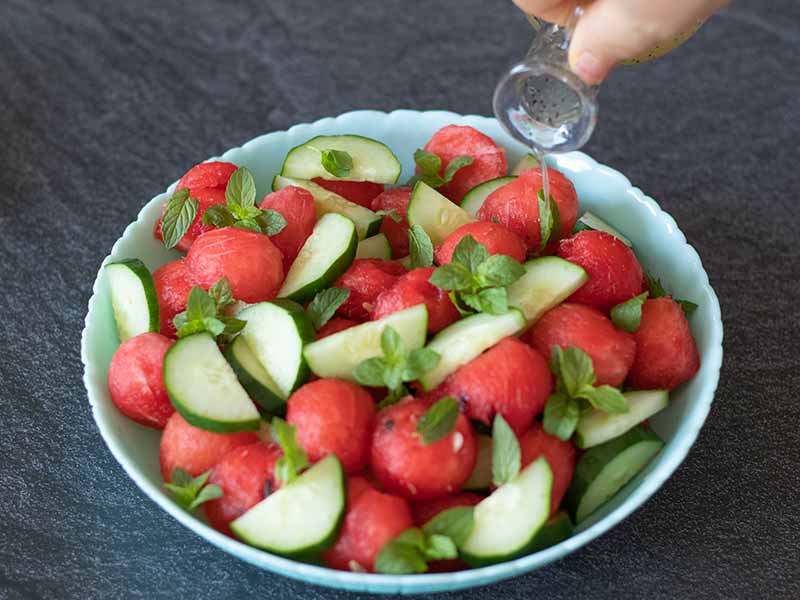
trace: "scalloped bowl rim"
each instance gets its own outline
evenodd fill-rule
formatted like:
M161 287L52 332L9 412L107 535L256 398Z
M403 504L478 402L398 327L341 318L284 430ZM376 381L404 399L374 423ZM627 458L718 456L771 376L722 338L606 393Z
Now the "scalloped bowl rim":
M701 357L707 374L697 402L684 417L680 429L661 454L657 464L619 506L589 527L563 542L539 552L495 565L457 572L413 575L383 575L338 571L269 554L228 537L185 512L163 494L128 456L111 428L99 415L98 407L104 391L96 390L89 376L95 367L90 363L87 351L89 325L95 312L102 266L94 283L81 340L81 355L84 368L84 381L95 420L105 442L115 458L143 492L179 522L219 548L261 568L302 581L349 590L385 593L413 593L454 590L483 585L529 572L573 552L613 527L642 505L671 475L685 458L708 414L718 382L722 358L722 322L719 304L697 252L687 241L674 219L660 208L656 201L632 185L624 175L599 163L581 151L548 158L548 163L558 163L566 156L573 168L593 171L618 180L635 202L645 206L650 214L675 235L676 250L681 251L700 287L699 294L711 304L711 348ZM264 134L209 160L224 158L229 154L268 145L275 136L291 136L296 131L336 125L345 128L350 119L425 119L478 126L497 121L493 118L476 115L462 115L448 111L395 110L390 113L368 110L357 110L307 123L298 124L286 130ZM113 246L103 265L116 254L119 246L144 220L144 212L153 202L160 201L163 192L147 203ZM503 141L506 148L515 144ZM175 181L167 191L174 189Z

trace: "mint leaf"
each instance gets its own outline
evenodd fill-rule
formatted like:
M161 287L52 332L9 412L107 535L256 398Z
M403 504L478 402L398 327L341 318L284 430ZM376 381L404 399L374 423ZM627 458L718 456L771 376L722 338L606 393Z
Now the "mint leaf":
M187 304L187 310L175 316L173 320L179 339L205 330L217 339L218 343L226 343L228 337L233 336L244 328L246 321L222 315L224 308L235 302L227 278L220 278L207 292L197 285L190 292Z
M427 545L424 552L426 558L431 560L454 559L458 557L458 551L456 546L452 539L446 536L438 534L434 534L427 537Z
M374 357L365 360L358 364L353 371L353 375L357 382L361 385L369 387L385 387L384 374L387 368L386 361L380 357Z
M521 450L516 436L502 415L497 414L494 419L492 430L492 483L498 487L514 479L517 475L521 467Z
M412 269L431 266L433 263L433 257L434 253L431 239L422 227L415 224L408 229L410 265Z
M592 361L588 354L581 349L573 346L563 349L557 346L553 346L551 351L550 370L558 379L557 388L570 398L574 398L584 386L590 386L595 382L595 378Z
M164 245L168 248L173 248L183 237L192 223L197 213L198 207L198 201L190 197L188 188L182 188L175 191L167 203L162 218L162 238Z
M546 201L543 190L539 190L537 197L539 210L540 228L540 249L544 249L551 239L557 239L561 234L561 222L558 207L551 195Z
M350 172L353 166L353 162L349 153L339 150L332 149L321 151L321 164L326 171L336 177L346 177Z
M255 219L248 218L246 219L238 220L233 226L237 228L244 229L256 232L261 234L261 229L259 225Z
M236 223L236 218L226 206L220 205L212 205L205 210L202 217L203 224L213 226L218 228L231 227Z
M426 348L422 348L411 351L405 364L405 369L403 373L403 381L413 381L419 379L423 374L437 366L441 358L439 354L433 350Z
M253 207L255 203L256 193L256 188L254 179L251 172L245 167L239 167L231 176L227 184L225 192L225 196L228 207L237 206L243 208Z
M429 536L438 535L446 536L457 546L462 546L466 541L470 535L474 527L474 507L470 506L457 506L443 511L439 513L426 523L422 527L424 533Z
M381 336L381 348L386 361L391 364L396 364L405 359L406 352L405 345L401 337L393 327L388 326L383 329Z
M473 275L477 274L479 266L490 258L487 248L482 244L478 243L472 235L468 234L458 242L453 251L451 263L462 265Z
M433 153L426 151L423 149L417 149L414 153L413 158L417 166L424 175L437 174L440 172L442 164L440 157Z
M508 310L508 304L507 291L505 287L492 287L480 291L476 296L477 300L477 310L488 314L497 315L505 314Z
M226 316L218 316L217 319L225 326L221 334L225 336L231 336L240 332L246 325L248 321Z
M687 318L691 316L695 312L698 307L697 304L690 301L684 300L677 300L676 302L680 305L684 313Z
M474 162L474 158L470 156L457 156L450 161L444 171L444 179L446 183L450 183L458 171Z
M480 263L476 273L482 286L508 286L512 284L524 275L526 271L522 264L511 257L506 255L492 255Z
M549 434L555 436L564 441L568 440L573 434L578 422L580 414L580 408L577 401L561 393L555 393L549 397L545 406L543 418L543 428Z
M385 544L381 549L375 561L375 571L384 574L404 574L423 573L427 571L427 563L423 554L426 544L424 535L418 528L411 528L403 532L398 536Z
M647 282L650 294L650 298L657 298L667 296L669 295L662 285L660 280L652 276L648 273L645 273L645 278Z
M403 384L396 389L391 391L378 403L377 408L379 410L395 404L405 397L409 395L408 389Z
M451 262L435 269L429 279L432 284L442 289L458 291L470 288L473 282L473 278L468 268L462 264L455 262Z
M417 423L416 430L421 436L423 444L428 445L436 442L442 439L451 433L457 421L459 414L459 403L454 397L446 397L439 400L430 407L421 417Z
M610 414L620 414L627 413L629 409L627 401L625 397L620 390L608 385L604 385L596 387L587 386L580 391L577 397L587 400L594 408Z
M372 211L376 214L382 216L386 216L392 219L396 223L402 223L403 217L397 213L397 211L393 209L383 210Z
M276 211L267 209L268 210L259 210L259 214L254 217L254 220L257 224L261 232L269 236L277 235L279 233L287 226L287 221L281 213Z
M232 304L234 301L229 281L226 277L222 277L209 288L208 294L215 306L216 312L219 313L224 308Z
M274 417L271 422L271 431L273 439L283 449L283 455L277 462L275 468L275 477L284 483L291 483L310 463L304 449L297 443L295 426L289 424L279 417Z
M192 511L202 504L210 500L221 498L223 496L223 492L221 488L214 484L209 484L202 488L195 499L189 504L188 510Z
M194 286L189 293L187 304L186 317L188 321L199 320L210 317L216 317L217 313L217 309L213 299L201 286Z
M611 310L611 319L615 326L630 333L636 332L641 322L642 310L642 306L649 294L647 291L615 306Z
M191 512L203 503L210 500L222 497L223 493L219 487L213 484L205 485L212 471L209 470L194 478L182 468L176 467L172 473L170 482L165 483L164 487L170 491L175 502L185 510Z
M350 294L350 290L346 288L330 287L318 293L305 310L315 329L318 330L330 320L338 309L348 298Z

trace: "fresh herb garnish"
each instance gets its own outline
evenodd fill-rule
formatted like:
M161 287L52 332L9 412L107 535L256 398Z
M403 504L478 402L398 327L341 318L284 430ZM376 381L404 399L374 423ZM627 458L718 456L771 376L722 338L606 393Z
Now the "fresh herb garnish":
M232 174L225 191L226 205L211 205L203 214L203 224L218 227L234 227L251 230L269 235L275 235L284 229L287 223L285 219L279 212L272 210L263 210L255 206L256 192L255 182L251 173L246 167L240 167Z
M517 437L506 421L501 415L497 414L494 419L492 429L492 483L498 487L514 479L517 475L521 467L521 450Z
M163 244L168 248L173 248L182 238L186 233L197 213L198 208L198 204L197 200L191 197L188 188L181 188L174 192L167 203L163 215L161 228Z
M222 497L223 493L222 489L214 484L206 484L211 473L211 469L196 477L192 477L189 473L180 467L175 467L172 472L170 482L163 484L171 493L175 502L185 510L191 512L205 502Z
M615 326L630 333L636 332L641 322L642 310L642 306L649 294L647 291L615 306L611 310L611 319Z
M434 253L432 241L425 230L421 226L414 224L408 229L410 269L432 266L433 262Z
M672 297L670 293L666 291L659 279L652 276L648 273L645 273L645 276L650 294L650 298L656 298L668 296ZM673 300L679 304L687 318L691 316L699 306L695 303L690 301L677 299L673 298Z
M561 221L558 207L552 196L549 197L549 201L545 200L544 194L544 190L539 190L537 198L538 202L540 222L540 249L544 249L547 245L551 238L558 239L561 234Z
M438 365L440 358L439 354L427 348L421 348L408 352L402 339L394 328L388 326L383 329L381 337L381 347L383 356L370 358L363 361L354 369L353 374L357 381L362 385L372 387L385 387L389 389L389 394L379 405L380 409L398 401L408 393L403 383L417 380L426 372Z
M205 331L210 333L220 343L225 343L244 328L246 321L227 316L223 314L224 309L235 301L232 294L228 280L223 277L214 284L208 292L198 286L193 287L189 294L186 311L180 313L175 316L173 321L179 338Z
M298 443L296 437L296 427L288 423L280 417L274 417L270 423L273 440L282 448L283 455L277 462L275 468L275 477L286 484L291 483L305 469L311 465L304 450Z
M443 176L439 174L442 169L442 162L440 157L434 153L428 152L422 149L417 149L414 154L414 160L420 172L411 178L406 185L413 186L417 181L422 181L431 187L436 188L440 187L451 182L454 177L459 170L471 164L475 159L470 156L457 156L450 161L444 171Z
M549 365L551 371L556 377L556 391L548 398L544 412L543 425L546 432L565 441L572 436L580 416L581 410L590 407L612 414L626 413L628 409L627 401L624 396L618 389L608 385L594 386L596 379L591 358L581 349L573 346L563 349L554 345Z
M331 287L319 292L309 304L306 310L306 312L316 330L318 330L329 321L339 307L346 301L350 294L350 290L346 288Z
M452 291L451 298L462 313L483 312L495 315L503 314L508 311L507 293L506 287L512 284L525 273L524 267L517 261L506 255L489 255L485 246L477 242L470 234L461 239L454 249L451 262L437 268L428 280L439 288Z
M390 217L388 218L392 219L396 223L402 222L403 218L395 209L389 209L387 210L381 210L373 211L377 215Z
M424 444L429 445L442 439L451 433L457 421L459 413L459 401L452 397L443 397L426 410L417 423L416 430L420 435Z
M321 155L321 164L326 171L334 176L339 178L348 176L353 166L352 158L348 152L332 149L319 150Z

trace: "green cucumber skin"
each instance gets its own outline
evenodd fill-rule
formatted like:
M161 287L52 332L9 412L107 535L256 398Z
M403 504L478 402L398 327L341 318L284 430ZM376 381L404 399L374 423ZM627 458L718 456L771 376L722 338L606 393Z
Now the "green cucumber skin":
M315 340L316 333L310 320L302 306L293 300L287 299L275 299L269 302L280 307L288 312L294 323L304 347ZM303 352L301 352L300 363L298 370L297 376L291 388L291 394L308 381L310 377L311 373Z
M378 219L371 222L367 227L366 233L364 239L367 239L379 233L382 223L382 218L378 218Z
M584 453L576 466L570 486L566 493L563 503L574 523L579 523L577 516L582 498L598 475L602 472L607 465L622 452L641 442L658 443L663 447L663 442L656 434L640 425L630 430L623 435L597 446L592 447ZM617 491L626 485L627 480ZM613 498L616 492L609 499Z
M123 265L130 269L140 280L144 291L148 309L149 317L149 321L148 332L160 332L160 309L159 305L153 277L150 271L140 259L133 258L131 259L124 259L106 264L105 268L119 265Z
M246 343L243 338L237 337L234 341L227 345L223 353L226 359L233 369L242 386L251 398L258 406L261 413L268 416L284 416L286 412L286 402L253 377L238 361L233 350L234 344L239 343Z
M572 536L574 531L571 520L567 512L562 510L553 517L541 528L532 541L530 546L527 550L528 554L540 551L557 544Z
M347 249L338 260L334 262L328 270L325 275L316 280L311 282L288 295L285 299L303 304L311 301L318 292L331 286L349 267L355 258L358 241L358 235L354 232ZM381 221L379 219L377 229L379 229Z

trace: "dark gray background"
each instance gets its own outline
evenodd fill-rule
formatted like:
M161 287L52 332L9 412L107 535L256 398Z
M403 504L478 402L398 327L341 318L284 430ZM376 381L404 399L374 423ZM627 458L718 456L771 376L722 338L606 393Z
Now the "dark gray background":
M525 52L531 31L509 1L367 2L252 1L247 3L183 2L41 2L6 0L0 3L0 329L7 351L0 361L0 597L73 598L171 597L356 598L258 571L210 546L172 520L134 486L106 449L94 425L81 380L79 339L91 286L100 261L143 204L194 163L262 133L357 108L444 108L464 113L489 113L492 86L505 65ZM795 1L743 0L707 24L686 47L653 64L620 70L603 86L601 121L587 150L598 159L622 171L673 214L702 257L722 303L726 334L722 381L709 420L685 463L645 507L611 532L565 560L519 579L458 595L464 598L800 598L798 441L798 345L800 140L800 5Z

